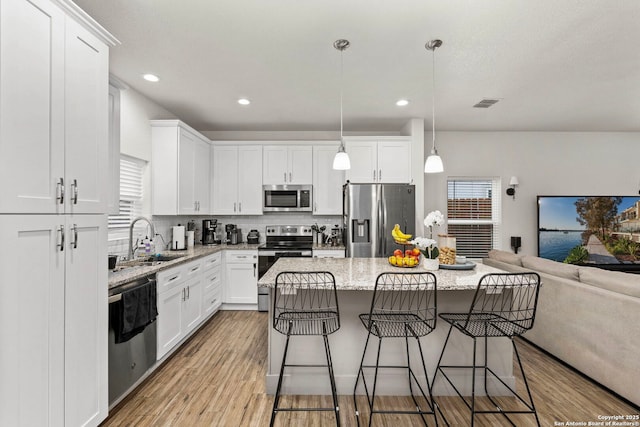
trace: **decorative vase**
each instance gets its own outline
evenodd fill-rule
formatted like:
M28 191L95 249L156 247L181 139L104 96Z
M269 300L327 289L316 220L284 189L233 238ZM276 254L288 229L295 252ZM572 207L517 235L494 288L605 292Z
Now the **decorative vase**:
M425 257L422 262L422 266L427 270L431 271L435 271L439 269L439 261L436 257L436 259L430 259Z

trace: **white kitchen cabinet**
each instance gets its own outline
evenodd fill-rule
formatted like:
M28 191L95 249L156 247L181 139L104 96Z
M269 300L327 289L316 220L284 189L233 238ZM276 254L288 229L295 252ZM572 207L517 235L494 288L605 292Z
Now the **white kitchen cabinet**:
M213 174L212 191L212 214L221 215L262 215L262 146L256 145L214 145L211 151L212 155Z
M374 140L352 139L345 139L345 145L351 161L351 169L346 172L346 179L353 183L411 183L411 138L398 137Z
M202 292L203 296L202 301L202 305L203 317L206 318L217 311L220 307L222 302L222 279L221 254L219 251L218 253L205 257L203 261L203 266L204 270L203 274L204 280Z
M313 150L311 146L283 145L275 145L263 147L263 178L262 180L264 185L307 185L312 184L313 154Z
M109 116L108 129L108 136L109 140L108 147L108 172L109 170L108 182L107 213L111 215L119 215L120 181L120 89L109 84L108 112Z
M63 10L52 2L45 0L16 0L0 2L0 111L0 182L4 183L3 196L0 200L0 213L103 213L107 205L107 165L108 87L108 44L115 40L101 30L90 31L64 13L79 14L78 10Z
M152 210L155 215L174 215L205 214L209 213L210 182L209 143L208 139L184 123L177 120L152 120Z
M157 360L161 359L179 343L201 324L204 319L202 299L205 280L203 273L204 268L203 259L198 259L161 272L156 275L158 317L157 322Z
M257 251L227 250L225 256L225 281L223 301L226 304L245 304L241 307L247 308L246 304L254 305L257 310L257 267L258 257Z
M24 426L29 425L47 426L98 425L107 415L107 333L108 329L107 294L107 224L106 215L0 215L0 239L5 243L0 250L0 341L11 344L11 351L4 351L0 363L0 425Z
M342 187L345 181L345 172L340 170L333 170L333 160L340 144L334 145L313 146L313 215L342 215Z

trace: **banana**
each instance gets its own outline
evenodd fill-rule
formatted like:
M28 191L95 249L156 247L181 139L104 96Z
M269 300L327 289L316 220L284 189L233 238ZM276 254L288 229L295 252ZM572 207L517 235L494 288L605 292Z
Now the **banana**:
M398 238L398 239L407 241L411 239L412 238L412 234L406 234L401 231L400 228L399 224L395 224L394 228L392 231L392 235L394 239Z

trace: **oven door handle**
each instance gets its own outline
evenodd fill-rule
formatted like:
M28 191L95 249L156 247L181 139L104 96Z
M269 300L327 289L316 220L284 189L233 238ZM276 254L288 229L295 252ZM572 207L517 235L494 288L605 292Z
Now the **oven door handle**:
M311 257L313 252L310 250L302 250L300 251L259 251L259 256L268 257Z

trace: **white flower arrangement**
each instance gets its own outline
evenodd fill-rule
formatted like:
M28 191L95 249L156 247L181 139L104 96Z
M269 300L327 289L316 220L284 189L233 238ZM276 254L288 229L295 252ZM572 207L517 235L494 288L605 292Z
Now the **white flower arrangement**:
M439 256L439 251L436 245L436 241L434 239L423 237L417 237L408 243L415 245L427 259L435 259Z
M430 212L425 218L424 221L425 226L429 227L429 231L430 237L415 237L410 243L416 246L427 259L437 259L439 254L439 250L437 246L437 242L432 238L433 232L433 226L436 225L441 226L444 222L444 215L438 210Z
M444 217L442 213L438 210L436 210L431 212L425 217L424 222L425 226L428 226L430 229L435 225L441 226L444 222Z

